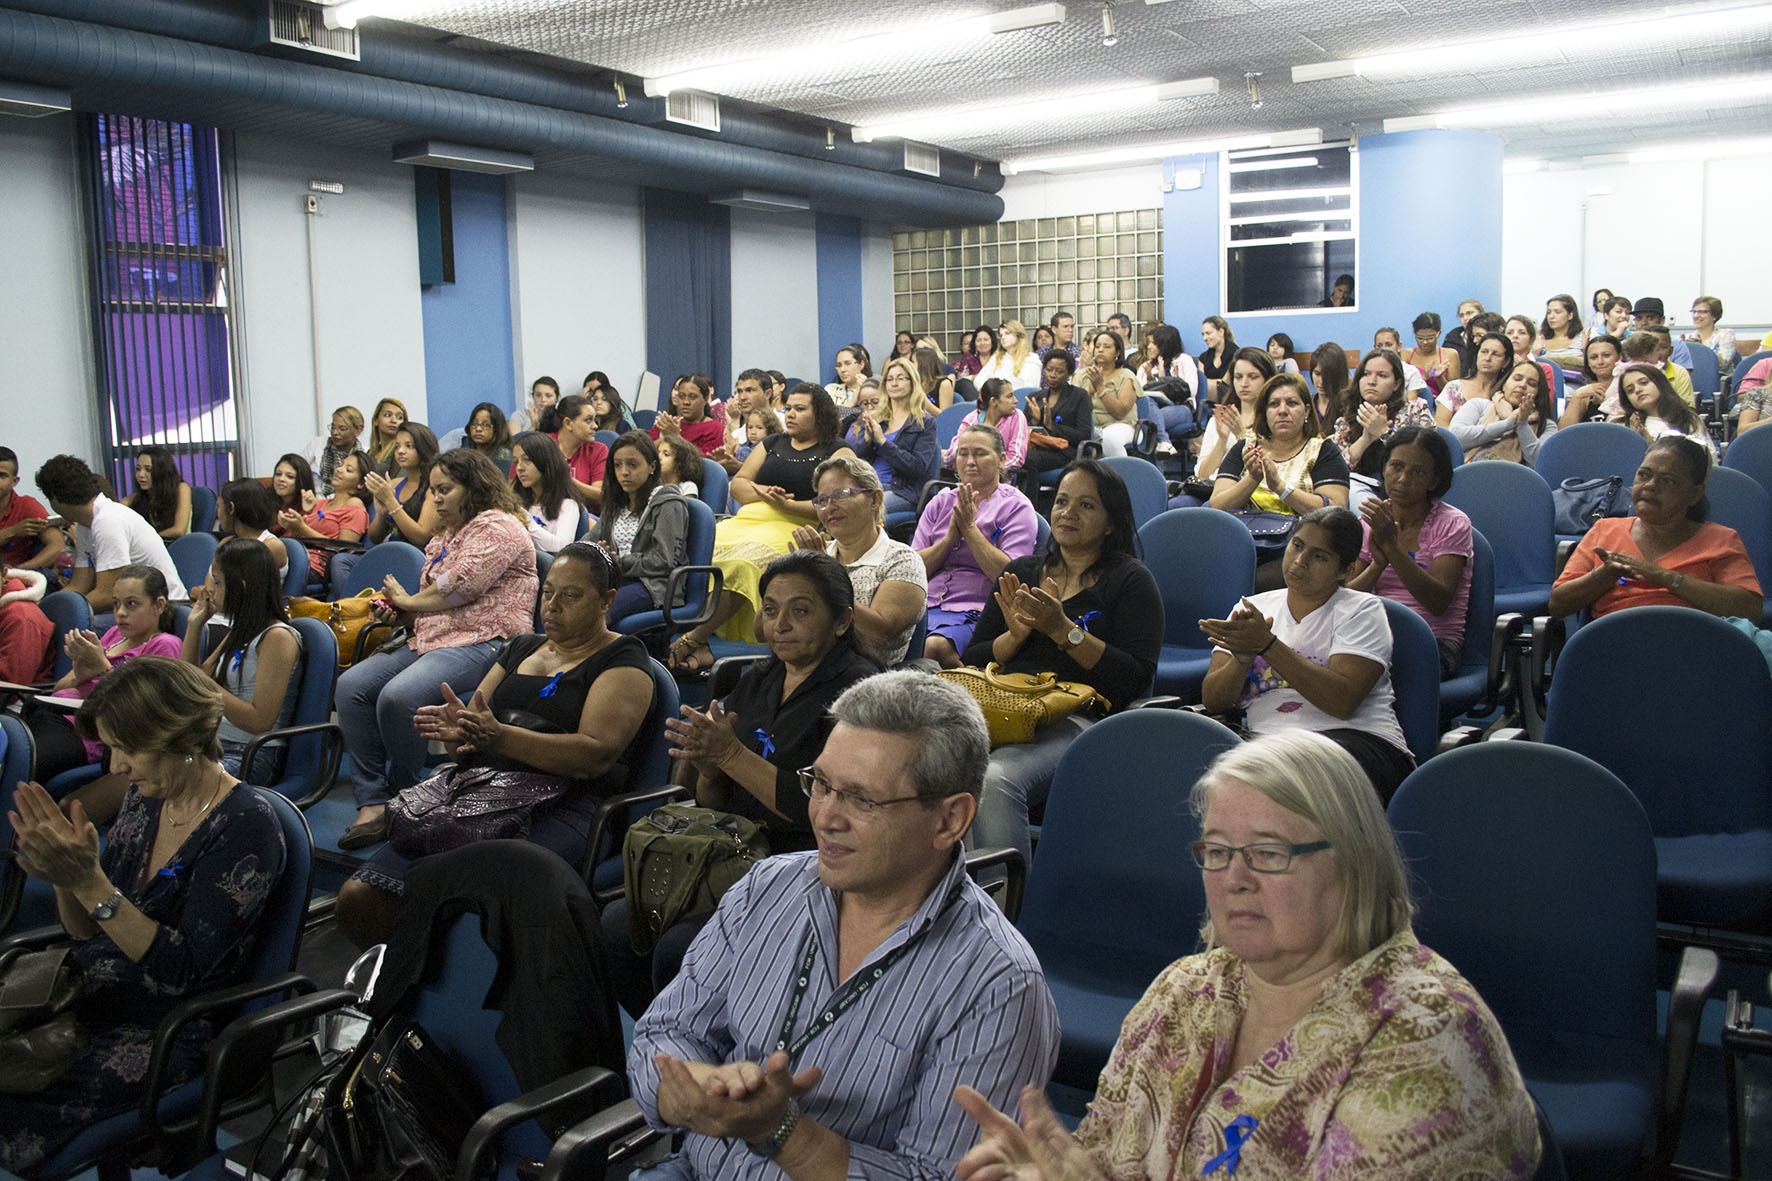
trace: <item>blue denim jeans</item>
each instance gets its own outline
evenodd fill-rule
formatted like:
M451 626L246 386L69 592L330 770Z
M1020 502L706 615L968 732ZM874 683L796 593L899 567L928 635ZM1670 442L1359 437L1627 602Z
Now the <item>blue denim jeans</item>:
M1074 714L1040 729L1032 742L1000 746L991 753L978 812L965 841L969 849L1009 847L1018 849L1031 864L1030 813L1041 814L1060 759L1076 737L1093 724L1093 719Z
M411 647L372 656L342 673L335 694L339 725L343 731L350 780L358 807L381 805L420 778L429 744L412 726L417 707L442 703L441 685L446 684L464 701L470 697L502 650L502 641L495 640L464 647L436 649L421 656Z

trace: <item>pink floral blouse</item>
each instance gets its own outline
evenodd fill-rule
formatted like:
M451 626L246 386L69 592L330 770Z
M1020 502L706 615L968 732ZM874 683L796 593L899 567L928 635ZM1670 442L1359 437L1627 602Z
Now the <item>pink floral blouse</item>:
M435 535L425 548L426 561L420 580L420 590L434 586L455 606L450 610L417 615L412 644L421 655L440 648L459 647L531 633L538 588L535 550L522 518L491 508L477 515L457 530Z

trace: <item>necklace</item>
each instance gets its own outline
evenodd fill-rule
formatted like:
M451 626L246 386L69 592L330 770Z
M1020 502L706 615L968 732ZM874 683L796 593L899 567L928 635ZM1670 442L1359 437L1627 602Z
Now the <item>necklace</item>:
M170 816L170 809L163 804L161 812L161 819L168 827L182 829L192 824L206 813L215 803L221 793L223 783L218 781L209 798L194 814L182 820L175 819ZM225 781L225 771L222 777Z

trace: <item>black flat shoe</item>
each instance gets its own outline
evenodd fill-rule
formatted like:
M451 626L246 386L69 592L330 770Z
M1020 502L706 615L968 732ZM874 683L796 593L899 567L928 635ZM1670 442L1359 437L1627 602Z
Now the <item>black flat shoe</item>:
M386 838L388 826L388 813L384 812L373 820L353 824L341 835L337 843L338 849L346 851L352 851L381 842Z

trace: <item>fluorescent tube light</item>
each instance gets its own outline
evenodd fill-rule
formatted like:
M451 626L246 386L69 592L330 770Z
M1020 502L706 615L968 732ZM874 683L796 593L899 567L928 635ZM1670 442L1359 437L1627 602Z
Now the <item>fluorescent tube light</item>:
M1503 175L1517 175L1533 173L1544 169L1546 163L1543 159L1527 158L1509 158L1504 160Z
M1727 140L1698 141L1661 145L1630 151L1627 162L1634 164L1713 159L1750 155L1772 155L1772 137Z
M1321 143L1321 132L1317 129L1296 129L1282 132L1255 132L1244 135L1185 141L1172 141L1086 153L1023 158L1003 161L1001 167L1005 175L1034 171L1054 171L1096 167L1176 156L1182 156L1271 147L1284 137L1295 143Z
M1749 35L1747 27L1772 23L1772 4L1746 6L1700 5L1661 9L1635 18L1627 15L1535 28L1514 36L1496 36L1292 67L1292 81L1298 83L1354 76L1394 79L1498 69L1515 69L1544 62L1593 60L1596 54L1696 40L1738 40Z
M1205 96L1218 93L1218 79L1207 77L1169 83L1034 100L1028 102L926 112L854 127L851 134L857 143L889 138L939 140L953 135L1033 124L1061 123L1182 98Z
M504 175L534 171L534 157L524 153L431 140L396 144L392 154L393 162L496 175Z
M1243 161L1233 163L1229 165L1228 171L1233 174L1240 173L1282 170L1318 166L1319 160L1315 156L1278 159Z
M360 20L375 17L400 17L408 12L425 6L429 0L343 0L343 2L324 7L323 22L327 28L355 29Z
M1503 103L1450 109L1432 114L1385 119L1383 125L1386 133L1438 128L1484 128L1503 125L1567 120L1555 112L1579 111L1581 116L1600 117L1610 110L1623 117L1633 117L1645 112L1659 113L1670 107L1701 106L1731 106L1772 96L1772 74L1726 78L1709 78L1702 82L1674 86L1556 96L1540 96Z
M1231 204L1292 200L1317 199L1347 196L1351 196L1352 190L1351 186L1322 187L1273 190L1232 194L1229 198Z
M654 98L678 89L693 89L722 94L740 94L750 80L802 72L808 61L823 62L839 51L846 60L857 61L872 57L901 58L911 50L903 29L840 41L796 46L763 57L723 63L644 79L644 92ZM947 44L959 40L986 40L993 35L1061 23L1065 15L1064 4L1046 3L989 15L923 25L918 28L916 40L933 37ZM866 73L859 66L853 73Z
M1247 215L1228 219L1228 225L1245 225L1268 224L1284 222L1352 222L1353 212L1349 209L1320 209L1313 211L1256 215Z
M32 118L42 117L71 110L71 96L67 90L27 83L0 80L0 114Z

